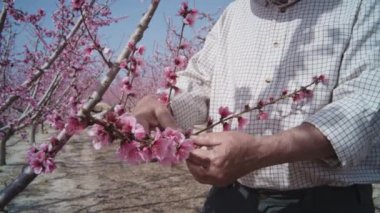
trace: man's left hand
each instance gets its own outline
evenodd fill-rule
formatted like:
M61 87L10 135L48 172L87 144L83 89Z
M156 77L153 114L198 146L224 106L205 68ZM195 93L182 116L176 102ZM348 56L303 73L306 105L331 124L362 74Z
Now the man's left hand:
M187 163L189 170L198 182L218 186L225 186L230 184L240 177L250 172L259 167L258 160L260 157L259 139L251 135L239 132L231 131L230 132L208 133L193 138L196 144L201 147L190 153ZM253 154L253 151L258 154Z

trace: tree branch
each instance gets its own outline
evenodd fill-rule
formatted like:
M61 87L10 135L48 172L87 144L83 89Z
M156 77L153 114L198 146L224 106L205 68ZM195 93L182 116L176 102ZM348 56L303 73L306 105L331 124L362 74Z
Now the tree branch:
M47 70L51 67L58 57L62 52L68 44L71 39L76 33L80 28L80 27L84 21L84 17L82 16L81 16L74 26L72 30L60 44L45 63L40 67L36 69L36 71L31 77L31 78L22 83L21 87L26 88L30 87L34 82L42 76L45 72ZM16 95L11 95L0 107L0 114L4 112L10 105L20 98L20 96ZM91 0L90 6L94 4L95 0Z
M78 114L83 120L87 120L87 116L95 106L102 98L102 97L118 73L120 69L119 64L123 59L128 58L132 51L128 47L129 42L134 42L135 44L139 42L143 36L144 31L147 29L150 22L157 8L160 1L158 0L152 0L151 4L147 11L140 21L140 23L123 50L117 59L116 63L115 63L102 81L100 86L91 96L81 109ZM8 203L28 186L34 179L37 175L33 171L30 166L25 166L20 175L11 183L4 189L0 193L0 209L3 209ZM55 148L57 153L68 141L72 137L64 130L62 130L57 137L59 143Z

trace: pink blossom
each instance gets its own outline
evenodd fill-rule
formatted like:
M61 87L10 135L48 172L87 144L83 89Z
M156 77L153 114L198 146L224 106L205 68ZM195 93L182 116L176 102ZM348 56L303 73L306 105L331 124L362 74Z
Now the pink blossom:
M67 122L65 126L65 129L69 135L72 135L77 133L83 130L86 126L83 122L82 123L78 117L69 117Z
M143 147L141 152L143 157L143 160L146 162L148 162L152 161L153 157L153 154L151 148L147 147Z
M307 98L312 98L314 94L312 90L306 89L302 92L304 93L304 97Z
M124 59L120 62L119 66L121 69L125 69L127 67L128 63L126 59Z
M158 160L161 161L168 156L167 155L167 154L169 150L171 143L162 133L157 127L156 131L151 133L151 134L154 138L154 139L151 146L152 156L153 158Z
M102 50L102 51L105 55L110 56L112 54L112 50L109 48L107 47Z
M56 167L54 160L49 153L50 150L51 152L51 146L50 146L46 144L41 144L38 150L36 147L31 147L27 154L27 159L30 166L33 170L35 174L47 173L51 173Z
M225 122L223 124L223 131L230 131L231 129L231 125L229 123Z
M301 90L292 95L292 98L294 102L298 102L306 98L312 98L313 96L313 91L305 88L302 88Z
M127 114L124 114L124 115L120 117L118 122L122 125L121 129L123 133L131 134L137 139L143 139L145 136L145 131L142 125L138 123L137 122L136 118Z
M171 67L165 67L164 70L164 74L169 87L175 85L176 83L177 75L173 68Z
M91 138L92 136L92 143L95 149L98 150L105 146L109 145L112 141L112 137L109 134L104 128L103 126L96 124L95 124L88 133Z
M186 65L187 60L185 56L181 55L180 55L176 57L175 57L174 61L174 65L179 68L184 68Z
M106 113L105 118L106 121L112 123L116 123L117 121L117 116L119 115L115 114L115 112L110 111Z
M158 99L162 104L167 105L169 101L169 97L168 93L164 92L160 92L159 94L158 92Z
M324 76L326 75L321 75L319 76L315 76L313 77L313 81L317 84L319 83L326 84L328 83L328 79Z
M221 106L219 109L219 113L221 117L221 118L225 118L233 113L231 112L230 112L228 107L227 106L225 107Z
M39 16L45 16L46 13L45 13L44 9L40 8L39 10L38 8L38 12Z
M269 114L267 112L261 111L260 111L258 115L258 120L267 120L269 118Z
M52 127L58 130L62 130L64 128L64 124L65 125L63 120L61 116L55 111L54 111L52 115L51 113L48 117L47 115L47 120L48 120Z
M142 45L137 48L137 52L141 55L143 55L144 54L146 49L144 45Z
M125 109L124 106L123 106L119 104L117 104L114 108L115 113L120 116L121 115L125 113Z
M183 17L185 17L188 12L189 6L188 8L188 3L186 2L182 2L181 5L180 10L179 8L178 15L179 15Z
M195 9L191 10L191 12L189 12L183 20L183 24L184 23L190 26L193 26L197 18L197 14L198 14L197 10L193 10Z
M257 105L258 108L260 109L264 107L266 103L265 102L264 100L260 100Z
M248 125L249 121L249 120L243 117L241 117L239 116L237 120L238 120L238 129L241 130L242 130Z
M188 158L191 151L194 150L194 142L188 138L181 143L177 149L176 156L177 162L175 163L179 163L187 159Z
M93 50L92 48L88 47L86 49L85 47L85 52L87 55L91 55Z
M133 42L128 42L128 48L133 51L135 50L136 46L137 45Z
M157 159L157 160L161 161L166 158L167 158L171 151L173 150L171 146L171 141L163 137L158 138L160 139L155 140L151 147L152 154L153 158Z
M153 155L153 157L157 159L161 164L166 165L172 165L176 164L180 162L188 157L189 153L192 149L192 141L186 140L184 134L177 130L170 128L166 128L162 133L158 128L154 135L154 142L151 147Z
M81 9L82 5L84 4L84 0L71 0L72 7L74 10L78 10Z
M135 127L132 132L133 133L135 138L140 140L144 138L145 138L146 134L145 130L142 125L137 123Z
M184 142L185 138L185 137L180 131L173 129L169 127L162 132L162 136L177 144L178 145Z
M128 91L132 90L132 83L131 85L129 77L125 77L124 79L123 77L122 84L122 90L126 92L130 92Z
M142 153L139 148L139 143L134 141L132 142L123 142L120 146L118 150L118 154L121 159L126 161L130 164L133 165L137 165L143 162L144 162L144 157Z
M186 49L190 47L190 43L186 41L183 41L181 45L178 47L181 49Z

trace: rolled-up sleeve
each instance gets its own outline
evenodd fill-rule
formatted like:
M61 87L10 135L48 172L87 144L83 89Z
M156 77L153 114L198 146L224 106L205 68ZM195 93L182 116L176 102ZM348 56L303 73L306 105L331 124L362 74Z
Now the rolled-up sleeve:
M183 71L178 73L178 77L179 77L177 85L180 89L180 93L176 94L171 101L171 108L174 116L178 124L184 129L189 129L194 125L203 123L207 120L208 112L208 107L212 77L215 67L215 62L218 56L219 46L220 32L223 26L223 20L228 10L226 9L207 36L203 48L190 59L187 68Z
M364 159L374 143L380 143L380 139L379 135L380 129L379 123L380 87L380 2L377 0L364 0L361 4L348 46L343 56L337 86L334 90L332 102L324 107L315 114L309 117L306 121L312 124L320 130L329 140L336 154L337 158L335 162L338 166L347 167L357 165Z

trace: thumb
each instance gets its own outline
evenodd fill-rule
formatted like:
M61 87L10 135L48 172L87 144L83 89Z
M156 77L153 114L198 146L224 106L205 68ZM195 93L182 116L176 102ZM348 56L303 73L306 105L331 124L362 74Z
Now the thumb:
M221 143L216 140L215 141L214 134L212 133L207 133L197 136L192 136L191 139L193 139L195 144L199 146L205 146L210 147L215 146L220 144Z
M161 107L157 109L156 110L156 116L159 123L162 128L166 128L169 127L173 129L180 129L169 110L165 107Z
M201 148L200 149L196 149L191 152L190 153L188 158L187 161L191 163L196 165L200 165L204 167L208 167L209 166L211 162L210 157L211 152L208 150Z

